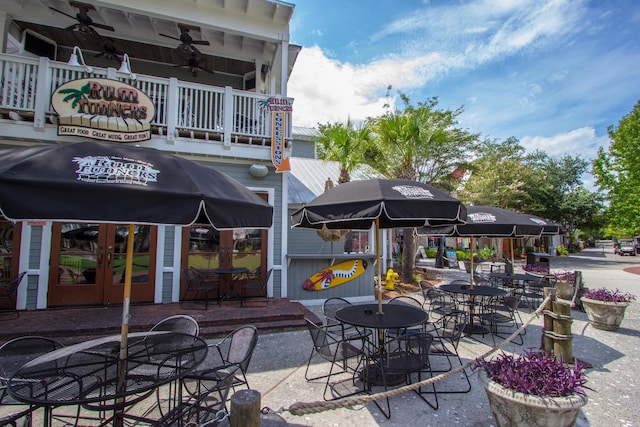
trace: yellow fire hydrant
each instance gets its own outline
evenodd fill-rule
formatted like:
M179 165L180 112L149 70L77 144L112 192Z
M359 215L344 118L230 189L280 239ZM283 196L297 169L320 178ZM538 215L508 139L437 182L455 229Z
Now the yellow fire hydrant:
M391 291L395 290L395 281L399 278L399 274L395 272L392 268L389 268L386 274L386 284L385 289L387 290L391 290Z

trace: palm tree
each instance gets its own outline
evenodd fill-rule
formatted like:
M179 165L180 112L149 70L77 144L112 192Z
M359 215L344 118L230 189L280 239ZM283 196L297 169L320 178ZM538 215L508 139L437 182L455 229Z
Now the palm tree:
M405 108L373 119L371 124L377 143L384 154L386 165L386 174L391 177L414 180L435 185L447 179L458 165L465 162L467 154L480 136L457 127L457 118L462 112L461 108L454 111L436 109L438 102L435 97L414 107L407 96L399 94ZM403 229L402 281L413 282L415 250L413 229Z
M371 130L366 122L356 127L349 118L346 123L338 123L319 125L319 131L321 135L317 140L320 144L319 151L319 157L325 160L330 160L337 161L340 165L340 175L338 179L339 184L349 182L351 178L350 174L358 164L364 163L364 154L372 141Z

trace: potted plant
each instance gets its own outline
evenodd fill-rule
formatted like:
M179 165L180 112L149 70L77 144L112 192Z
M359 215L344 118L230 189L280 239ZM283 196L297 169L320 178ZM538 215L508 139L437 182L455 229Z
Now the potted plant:
M621 293L618 289L612 290L605 288L597 288L586 292L581 298L582 305L592 326L597 329L613 331L618 329L624 317L626 309L631 301L635 300L635 296L629 293Z
M493 415L498 426L572 426L575 422L580 408L588 402L585 392L589 388L585 385L587 380L584 366L576 360L574 366L567 365L562 360L541 351L526 350L524 354L517 356L503 352L492 360L476 359L473 370L480 369L477 377L485 389Z

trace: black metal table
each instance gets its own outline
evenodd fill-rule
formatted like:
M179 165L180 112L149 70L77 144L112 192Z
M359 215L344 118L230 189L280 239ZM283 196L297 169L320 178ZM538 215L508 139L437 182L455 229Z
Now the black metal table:
M240 300L241 296L235 289L235 284L240 280L242 280L249 271L249 268L239 267L235 267L233 268L222 268L214 269L213 272L219 275L220 279L226 282L228 286L227 290L224 296L220 300L220 304L226 300L231 300L235 299Z
M382 309L383 313L378 313L378 304L356 304L344 307L336 311L335 317L338 321L358 327L377 330L377 341L374 346L373 350L369 352L369 357L373 358L377 357L381 360L383 360L381 352L384 352L384 334L386 329L401 329L426 323L428 319L428 315L425 311L418 308L402 304L383 304ZM393 376L385 375L387 385L393 384L404 381L404 376ZM372 384L383 384L375 373L370 373L369 380Z
M116 335L87 341L53 351L35 359L21 367L8 382L8 391L15 399L25 403L45 407L45 426L51 423L50 408L65 405L80 405L86 409L98 411L114 411L113 423L118 426L126 416L124 409L152 394L159 387L177 380L191 371L205 359L208 348L205 341L195 336L164 331L129 333L126 363L121 363L119 353L121 335Z
M457 294L468 296L469 318L469 324L466 330L467 333L479 333L483 334L487 332L485 329L478 325L474 325L474 315L476 303L476 297L495 297L507 295L508 292L502 289L496 287L483 285L474 285L472 288L470 285L458 284L446 284L438 286L438 288L448 293Z

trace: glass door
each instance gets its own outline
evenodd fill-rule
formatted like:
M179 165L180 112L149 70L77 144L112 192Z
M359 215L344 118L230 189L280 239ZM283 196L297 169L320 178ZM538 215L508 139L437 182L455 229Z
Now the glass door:
M123 299L128 229L126 225L81 223L54 223L53 228L49 283L48 306L88 305L119 304ZM146 225L135 225L131 302L153 302L155 281L155 260L157 227Z

